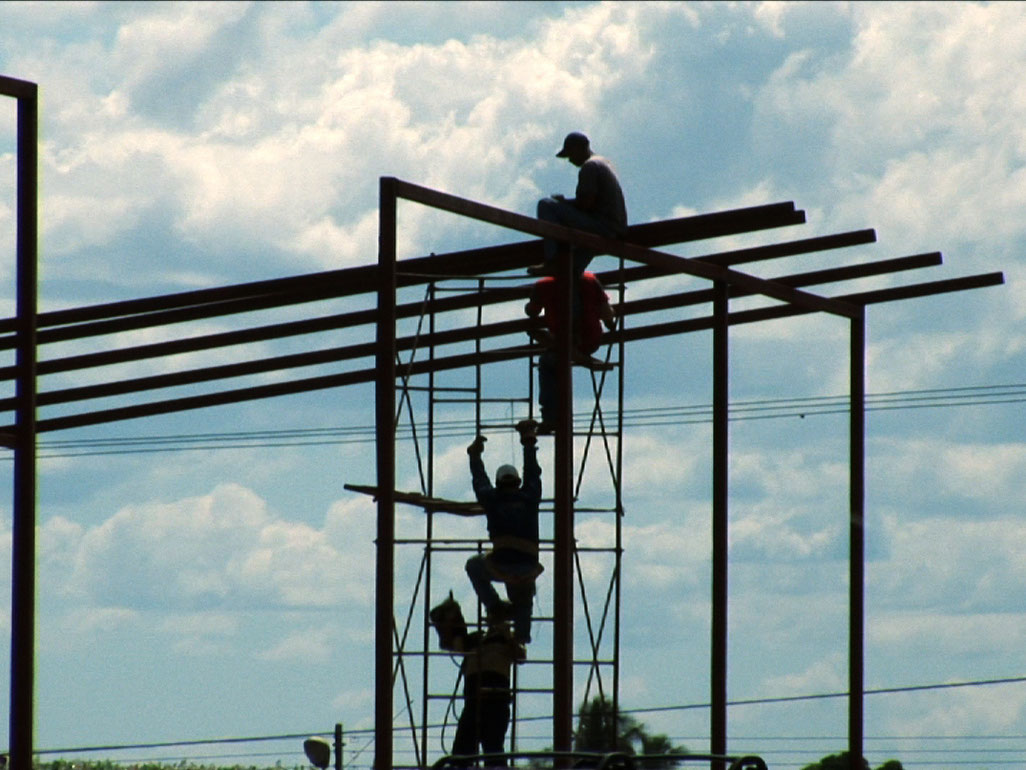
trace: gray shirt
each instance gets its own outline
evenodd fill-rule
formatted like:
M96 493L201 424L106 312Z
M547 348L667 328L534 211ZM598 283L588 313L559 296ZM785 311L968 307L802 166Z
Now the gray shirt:
M606 159L597 155L593 155L580 166L576 191L577 202L594 197L595 204L587 211L609 223L621 235L626 231L627 223L626 205L621 187L611 163Z

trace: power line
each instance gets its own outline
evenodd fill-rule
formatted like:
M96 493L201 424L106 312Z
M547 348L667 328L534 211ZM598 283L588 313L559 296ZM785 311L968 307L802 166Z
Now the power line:
M374 425L320 428L296 428L262 431L235 431L128 437L122 436L103 438L39 441L39 459L210 450L329 446L368 443L377 440ZM1026 403L1026 383L884 392L866 395L867 412ZM847 413L849 409L848 395L758 399L733 402L730 406L730 421L804 418ZM708 423L713 419L711 404L624 409L624 428L649 428ZM472 419L436 420L434 433L437 438L463 437L477 429ZM413 440L412 426L398 425L397 441ZM591 416L590 412L579 412L574 421L586 422ZM610 414L611 420L617 417L615 412Z
M36 755L51 754L88 753L103 751L135 750L208 745L216 745L302 739L318 735L331 737L330 733L322 731L259 736L221 738L68 748L40 749L35 751ZM869 689L864 691L865 695L870 696L1026 683L1026 676L956 682ZM791 696L779 696L728 701L727 706L761 705L848 697L848 692L831 692ZM932 740L951 739L1026 739L1026 735L987 736L867 736L867 740L910 739L928 739ZM704 709L712 707L709 703L678 705L621 709L622 714L637 714ZM793 737L745 737L736 740L789 740L826 739L822 736ZM358 735L373 736L374 728L346 730L346 736L351 738ZM522 718L519 722L551 720L551 715ZM438 728L442 725L428 725L427 728Z

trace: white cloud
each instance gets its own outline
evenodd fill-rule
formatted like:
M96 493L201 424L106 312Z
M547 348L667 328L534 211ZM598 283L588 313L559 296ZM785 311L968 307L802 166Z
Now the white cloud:
M803 671L768 678L762 685L763 692L777 696L784 694L801 695L815 693L845 691L847 684L847 659L843 654L832 653L827 658L813 661Z
M77 543L72 542L79 533L68 527L50 526L51 530L64 529L62 549L74 568L66 572L66 590L96 605L164 609L328 606L345 601L367 601L366 586L322 530L272 517L261 498L237 484L222 484L208 495L167 503L154 503L126 507L100 525L82 531Z
M273 661L301 661L306 663L315 662L325 662L329 661L336 646L334 635L329 629L321 627L299 630L291 633L270 648L257 654L258 659Z
M874 614L867 624L867 638L891 655L935 655L968 659L980 654L998 652L1005 654L1020 648L1026 633L1026 621L1018 612L990 613L983 612L967 613L922 610L918 612L907 606L900 610ZM909 604L914 604L917 597L911 595L908 599ZM924 581L935 576L932 574L923 574ZM950 581L943 581L950 591Z
M630 574L632 587L639 590L649 589L662 590L677 586L699 586L705 578L709 557L708 516L693 521L686 527L671 521L645 526L623 525L623 540L627 563L625 568Z
M296 38L308 28L281 23L280 10L270 4L163 6L123 18L107 52L96 47L76 52L77 59L47 62L52 108L42 116L50 128L46 149L45 234L54 256L109 245L155 216L203 253L205 261L237 258L240 252L280 254L311 269L370 262L376 249L376 178L390 174L515 208L527 205L539 192L520 169L531 169L539 141L547 148L558 140L549 124L567 110L585 123L607 90L644 72L647 53L633 22L639 11L630 5L590 6L570 13L573 18L541 24L540 39L506 41L486 36L407 46L381 40L356 44L342 22L327 25L312 41ZM406 210L401 236L411 251L437 250L429 234L420 231L423 211ZM193 103L157 97L185 84ZM161 269L181 272L183 255L174 255ZM120 280L118 273L101 267L109 280ZM85 267L71 263L59 269L76 271ZM90 69L107 77L85 78Z
M696 474L707 454L707 447L700 438L677 433L671 436L655 434L631 435L629 452L625 452L623 477L630 493L624 493L630 507L637 496L642 496L654 489L659 489L661 494L672 495L692 487ZM644 505L640 504L639 509L643 510Z
M886 606L913 612L944 607L960 612L1012 611L1018 607L1019 588L1026 579L1026 568L1022 565L1020 555L1026 542L1026 526L1014 518L974 521L969 517L931 517L913 521L902 520L901 516L889 515L885 518L883 536L888 542L890 557L888 565L873 565L872 588L881 596Z
M945 501L949 512L964 517L960 520L967 526L977 525L986 517L1014 517L1019 512L1015 501L1024 493L1026 446L1020 443L986 443L928 438L920 436L910 436L904 439L882 439L873 441L870 457L871 484L881 495L881 504L897 508L909 490L910 479L918 495L925 496L930 505ZM899 516L897 522L905 524L906 520Z
M810 50L796 52L775 74L758 98L764 120L801 129L813 119L830 132L829 169L825 171L823 192L832 196L831 209L844 211L843 220L864 226L868 221L887 238L906 246L935 247L966 243L995 245L1024 233L1013 212L1021 209L1023 185L1017 181L1026 167L1023 124L1026 103L1017 87L1014 62L1022 62L1026 27L1013 5L894 3L852 7L857 27L850 56L817 62Z
M948 692L943 699L931 698L924 701L915 694L903 696L892 707L897 712L890 716L895 734L912 735L942 735L946 736L993 735L1016 730L1026 710L1026 694L1020 684L998 687L990 686L971 689L962 688Z
M59 625L60 633L56 635L59 642L65 645L68 641L66 637L88 638L98 634L105 634L120 628L137 626L140 620L139 613L133 610L121 607L82 607L72 609L62 619Z
M173 648L177 653L203 658L228 654L232 651L232 643L236 641L240 625L239 618L227 612L212 611L195 613L172 613L165 615L159 625L159 630L173 641Z

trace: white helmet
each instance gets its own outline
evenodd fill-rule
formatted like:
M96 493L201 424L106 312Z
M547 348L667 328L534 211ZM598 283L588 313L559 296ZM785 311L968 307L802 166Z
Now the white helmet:
M495 481L496 486L508 485L509 484L518 485L521 481L517 469L511 465L506 464L501 466L496 470Z

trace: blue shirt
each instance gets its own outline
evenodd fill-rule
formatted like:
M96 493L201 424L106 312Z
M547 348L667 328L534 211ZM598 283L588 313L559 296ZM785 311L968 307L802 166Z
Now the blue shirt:
M484 467L480 453L469 454L469 461L475 495L485 511L489 536L495 547L493 555L497 560L514 562L537 561L537 548L539 536L538 514L542 491L541 478L541 469L537 461L537 449L535 444L523 446L523 482L518 488L498 489L494 487Z

